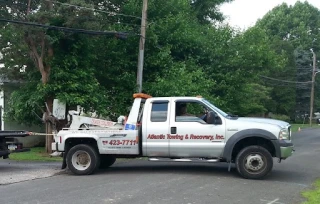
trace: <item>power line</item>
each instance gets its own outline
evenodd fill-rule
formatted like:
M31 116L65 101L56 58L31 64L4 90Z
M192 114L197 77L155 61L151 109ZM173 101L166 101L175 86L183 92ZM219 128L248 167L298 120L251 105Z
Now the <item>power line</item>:
M311 81L303 82L291 81L278 79L265 76L261 75L259 75L260 77L265 78L271 80L282 82L288 83L303 84L310 84L313 82Z
M281 81L267 80L262 81L267 85L270 86L276 86L291 87L295 87L299 88L310 87L310 83L288 83L285 81L283 81L279 80Z
M47 1L51 1L49 2L60 4L65 6L74 7L76 8L89 10L98 12L110 14L116 16L121 16L134 18L141 19L141 17L130 15L120 13L112 12L105 11L98 9L85 7L72 4L64 3L56 1L48 0L44 0Z
M82 20L93 21L100 22L104 22L113 23L113 25L121 25L119 24L131 26L136 28L140 28L141 26L137 24L131 23L126 23L117 21L113 21L108 19L98 19L90 17L77 16L76 18Z
M104 21L102 22L108 21L106 22L114 23L116 25L121 25L119 24L130 26L137 28L140 28L141 26L137 24L131 23L126 23L118 21L112 21L108 19L96 19L88 17L75 16L78 17L76 18L88 20L101 22ZM83 8L89 9L91 10L103 12L107 13L111 13L113 12L108 12L96 9L84 7L80 7ZM70 4L66 5L68 6L79 7L79 6L74 5ZM58 2L56 1L51 1L53 2L62 4L66 4L64 3ZM128 16L130 16L131 15L120 14L119 15ZM4 1L4 0L0 0L0 4ZM25 5L21 3L22 2L16 2L19 3L22 5ZM48 1L50 0L46 0L44 1ZM131 16L133 17L135 17L136 16ZM31 0L34 1L36 0ZM116 15L117 15L119 14L115 14Z
M295 87L297 89L310 89L310 85L308 84L297 84L291 83L277 82L279 83L272 81L264 81L264 82L266 86L277 87L284 87L291 88Z
M6 19L0 19L0 22L5 22L19 24L28 26L32 26L50 29L53 30L60 30L66 32L71 32L87 34L96 35L114 35L119 38L122 39L128 38L126 37L129 35L139 35L125 32L106 31L96 31L92 30L80 29L66 27L62 27L46 25L42 24L34 23L29 22L12 20Z
M73 4L69 4L56 1L46 0L44 1L50 1L54 3L65 5L65 6L74 7L82 9L90 10L104 13L111 14L115 16L124 16L140 19L142 18L136 16L123 14L114 12L110 12L104 11L100 9L88 8L89 7L78 6ZM132 26L138 27L140 28L141 26L137 24L131 23L127 23L116 21L118 22L113 22L116 24L122 24ZM112 21L104 19L103 21L112 22ZM0 5L3 1L5 0L0 0ZM20 3L21 5L25 5L18 2L16 3ZM94 20L97 21L99 20ZM34 1L36 0L32 0ZM101 19L100 21L102 21Z

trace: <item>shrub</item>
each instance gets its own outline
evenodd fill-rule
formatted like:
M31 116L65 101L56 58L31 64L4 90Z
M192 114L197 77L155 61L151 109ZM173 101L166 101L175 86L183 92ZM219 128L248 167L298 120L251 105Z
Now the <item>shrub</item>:
M274 114L272 114L271 118L274 119L280 120L288 122L290 122L290 117L286 115Z

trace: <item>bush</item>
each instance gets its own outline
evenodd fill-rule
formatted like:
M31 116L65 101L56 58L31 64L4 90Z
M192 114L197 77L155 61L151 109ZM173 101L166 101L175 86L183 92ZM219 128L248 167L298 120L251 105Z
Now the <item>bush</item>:
M274 114L272 114L271 118L274 119L280 120L288 122L290 122L290 117L286 115Z

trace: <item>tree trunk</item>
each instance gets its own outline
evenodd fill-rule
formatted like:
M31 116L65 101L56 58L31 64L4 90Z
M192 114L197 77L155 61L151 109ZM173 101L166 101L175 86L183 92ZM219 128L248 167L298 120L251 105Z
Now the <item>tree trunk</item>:
M35 65L38 69L41 74L41 80L43 84L47 84L48 83L51 70L51 67L48 62L53 56L53 51L52 47L48 41L47 41L45 32L43 31L37 34L41 38L38 40L32 38L28 31L26 34L25 39L30 49L31 57L34 59ZM52 133L53 128L51 124L47 118L46 118L45 122L46 134L46 150L49 154L50 153L52 152L51 143L53 142L53 138ZM50 98L44 99L46 102L49 110L46 110L46 116L48 117L52 113L53 105L53 96L49 97ZM53 6L52 0L48 0L45 4L45 5L48 10L52 10ZM30 12L31 0L28 0L27 16L28 14L29 16ZM37 45L36 42L40 42ZM39 48L41 49L36 49Z
M52 153L52 149L51 145L53 141L53 135L52 137L53 130L51 125L49 121L46 121L45 125L46 129L46 149L47 153ZM46 112L47 117L48 115L49 117L52 112L53 104L53 99L47 99L46 102L49 110L46 111Z
M46 150L47 153L52 153L52 149L51 145L53 141L53 136L50 134L52 134L52 130L51 126L49 122L46 122L45 126L46 126Z
M51 143L53 142L53 137L51 134L53 133L53 129L50 123L48 122L46 122L46 134L48 134L46 140L46 145L47 143L46 149L48 153L51 153L52 151ZM42 80L43 84L44 84L48 83L49 79L50 72L51 70L51 66L47 63L45 66L43 62L44 67L42 75ZM48 43L47 45L48 49L47 53L48 59L51 59L53 56L53 51L52 46ZM53 98L48 98L47 101L46 99L49 110L49 112L52 113L53 111ZM43 53L42 54L44 55L45 50L43 48ZM49 115L48 111L47 109L47 114ZM44 43L43 46L45 45Z

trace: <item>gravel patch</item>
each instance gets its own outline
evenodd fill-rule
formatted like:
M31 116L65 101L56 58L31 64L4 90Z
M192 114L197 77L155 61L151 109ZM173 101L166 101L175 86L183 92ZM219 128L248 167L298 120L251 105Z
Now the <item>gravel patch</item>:
M4 185L26 181L42 178L45 178L60 174L64 172L65 171L61 169L61 162L21 162L10 160L0 160L0 185Z

